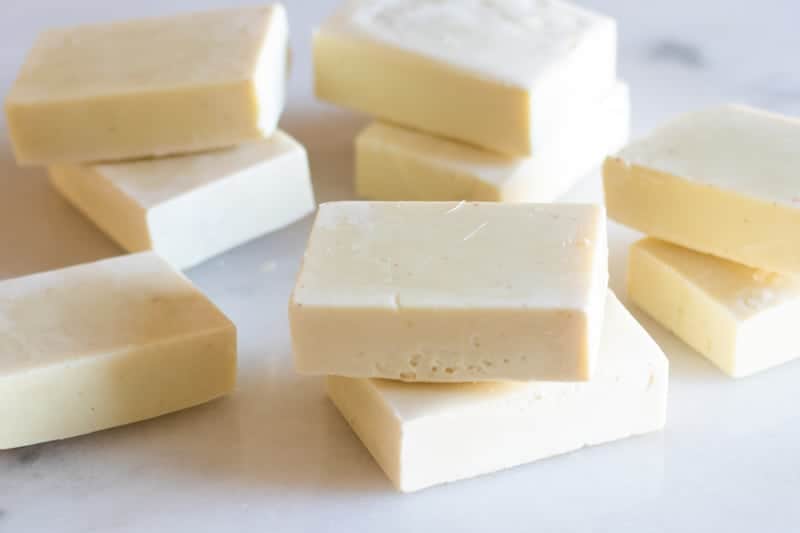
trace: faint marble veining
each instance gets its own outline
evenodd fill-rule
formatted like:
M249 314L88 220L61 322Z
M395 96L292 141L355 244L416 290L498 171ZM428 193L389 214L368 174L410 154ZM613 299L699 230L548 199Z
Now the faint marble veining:
M15 453L18 463L25 465L32 464L39 460L42 454L43 448L44 445L33 445L16 450Z
M779 72L767 76L752 84L753 99L758 105L775 111L787 113L800 113L800 79L796 78L788 73L784 72Z
M682 41L674 39L662 39L650 45L647 55L648 59L652 62L676 64L687 68L698 69L704 69L707 65L707 61L703 52L698 46Z

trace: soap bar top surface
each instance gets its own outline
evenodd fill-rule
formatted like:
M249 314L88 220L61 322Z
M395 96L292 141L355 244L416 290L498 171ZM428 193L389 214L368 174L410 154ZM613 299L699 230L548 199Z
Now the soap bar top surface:
M35 103L45 101L68 101L98 96L119 95L177 88L219 85L252 78L264 45L265 34L275 25L286 26L286 12L282 5L237 8L181 15L47 30L39 36L6 100L15 103Z
M592 275L605 258L605 213L602 206L573 204L513 204L450 202L335 202L321 205L294 294L294 301L303 305L370 305L393 308L405 306L443 308L494 307L588 309L596 280Z
M786 117L739 105L729 105L682 115L645 137L632 143L621 151L617 157L630 165L637 165L677 176L697 184L713 186L764 201L800 209L800 120Z
M199 331L205 332L233 327L232 323L182 275L175 271L154 253L144 252L0 282L0 377L20 371L37 369L80 356L90 357L102 353L191 336Z
M321 27L320 32L376 41L388 46L416 54L475 73L481 77L518 86L533 87L540 75L545 75L595 31L614 31L615 23L611 18L595 14L559 0L499 0L488 2L464 2L460 0L349 0Z
M144 208L150 208L196 189L209 185L222 178L241 172L245 169L261 164L306 151L299 143L285 133L278 131L268 139L244 143L232 148L181 156L140 160L119 163L93 165L94 172L104 177Z

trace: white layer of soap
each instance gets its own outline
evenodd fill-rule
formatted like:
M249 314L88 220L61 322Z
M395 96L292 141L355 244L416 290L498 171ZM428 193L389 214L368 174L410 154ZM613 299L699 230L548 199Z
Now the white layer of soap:
M256 237L283 227L312 212L315 206L306 152L302 146L286 134L279 132L267 139L207 153L104 165L59 165L50 168L52 185L127 251L155 250L177 268L188 268Z

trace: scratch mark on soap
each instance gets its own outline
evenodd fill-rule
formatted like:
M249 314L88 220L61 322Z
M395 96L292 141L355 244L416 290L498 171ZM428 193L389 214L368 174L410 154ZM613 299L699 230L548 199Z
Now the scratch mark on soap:
M466 202L464 200L460 200L456 205L445 212L445 214L450 214L458 210L464 206Z
M649 49L647 54L650 61L664 63L671 63L692 69L702 69L706 67L707 61L701 49L693 44L677 40L669 39L663 39L654 43Z
M44 445L34 445L18 449L15 452L16 458L19 463L25 465L32 464L39 460L42 454Z
M7 511L3 510L5 509L0 509L0 521L2 521L7 515Z
M463 238L463 241L467 241L471 239L477 234L484 228L488 225L488 222L484 222L481 224L471 232Z

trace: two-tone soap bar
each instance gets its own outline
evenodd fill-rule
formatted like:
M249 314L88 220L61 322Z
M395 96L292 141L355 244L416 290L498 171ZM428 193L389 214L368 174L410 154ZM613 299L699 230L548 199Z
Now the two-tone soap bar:
M236 329L223 313L178 272L152 252L144 252L0 282L0 450L71 437L147 419L207 402L231 392L236 382Z
M668 384L668 361L658 346L615 297L608 293L597 371L592 380L584 383L543 382L513 383L413 384L387 380L328 377L328 394L379 465L399 490L407 492L492 472L593 445L660 430L665 424Z
M55 165L50 167L51 185L101 229L128 251L154 250L178 269L188 268L261 235L280 228L312 212L315 206L306 150L291 137L279 131L267 139L245 143L235 147L203 153L118 163L87 165Z
M741 106L724 106L681 116L632 143L606 162L604 170L605 196L609 216L646 234L695 250L763 270L798 275L800 269L800 120Z
M608 94L584 105L583 112L565 118L561 130L553 135L544 149L529 157L507 156L466 144L397 125L376 121L364 129L355 141L355 188L358 195L371 200L406 201L452 201L551 202L564 193L581 177L601 165L606 156L621 149L629 140L630 103L628 86L620 81Z
M74 163L128 159L207 150L267 137L274 132L284 104L288 49L288 22L284 6L277 4L49 30L38 37L6 99L5 107L11 140L18 164Z
M320 27L312 37L316 95L321 99L370 114L387 121L513 156L529 156L547 144L570 116L583 110L581 103L596 100L613 87L616 77L616 26L614 20L558 0L510 2L464 2L460 0L427 0L411 2L392 0L348 0Z
M296 367L300 373L433 382L465 382L495 380L549 380L582 381L590 379L596 367L608 278L605 210L601 206L570 204L511 204L455 202L337 202L320 205L289 307L289 314Z

